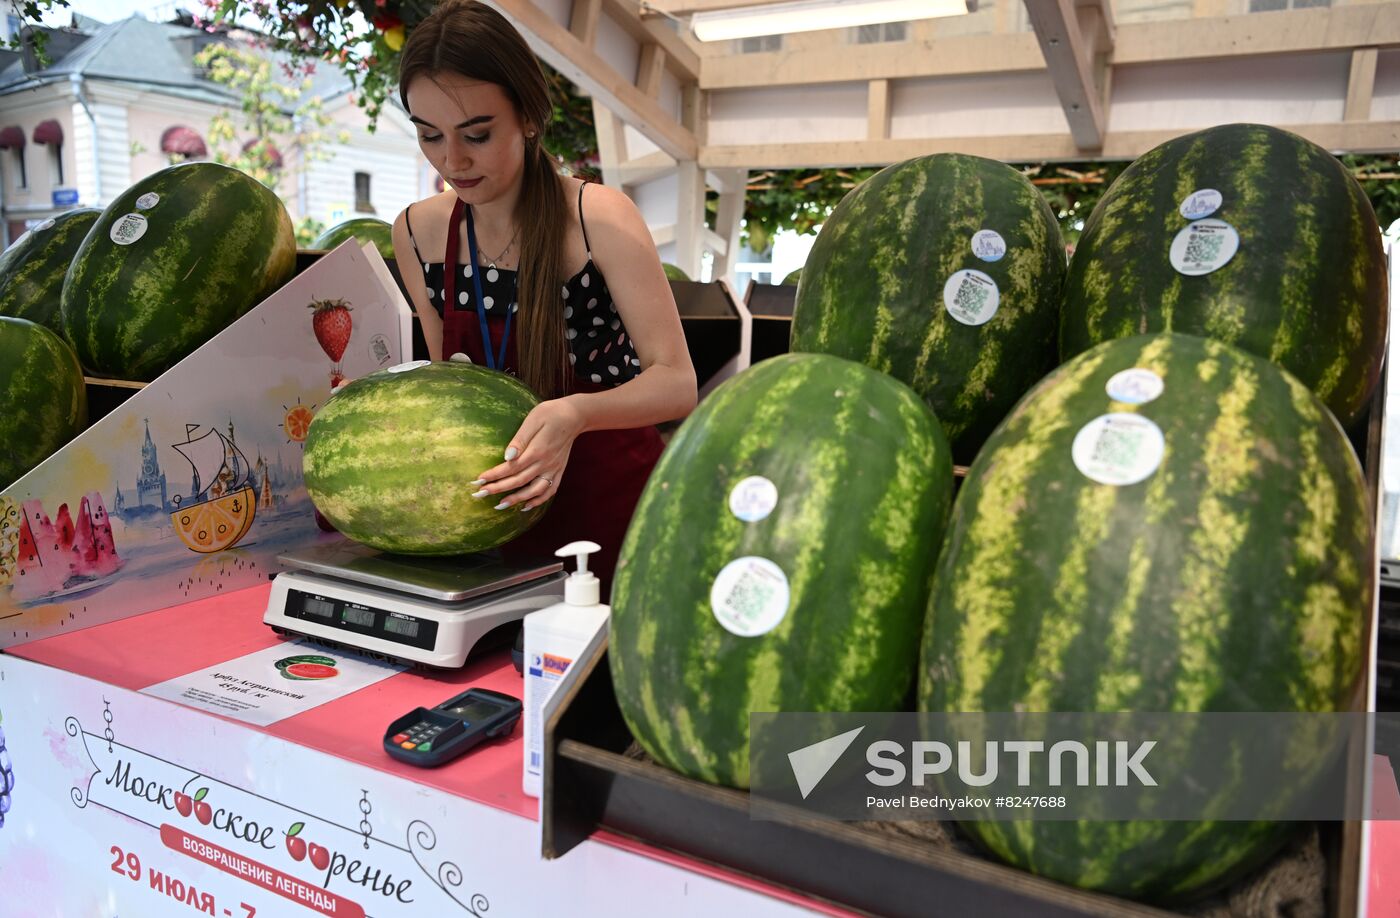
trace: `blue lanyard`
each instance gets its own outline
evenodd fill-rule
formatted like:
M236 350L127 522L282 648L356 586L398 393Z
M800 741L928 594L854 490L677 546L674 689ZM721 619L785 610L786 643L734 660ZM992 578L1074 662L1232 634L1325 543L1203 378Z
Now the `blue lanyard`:
M478 248L474 228L472 210L468 205L466 212L473 286L483 348L488 368L495 370L504 370L507 345L510 333L514 304L508 303L505 307L505 326L497 357L493 360L491 335L486 315L477 254ZM451 309L451 303L446 306Z

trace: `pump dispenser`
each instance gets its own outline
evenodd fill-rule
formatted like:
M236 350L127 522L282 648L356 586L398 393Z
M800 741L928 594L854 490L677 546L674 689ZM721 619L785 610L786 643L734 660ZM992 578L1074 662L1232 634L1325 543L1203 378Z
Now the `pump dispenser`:
M557 550L556 556L564 559L577 558L576 569L565 579L565 601L527 615L524 620L524 754L522 788L526 794L537 797L542 793L543 713L545 705L570 666L583 652L608 619L610 608L600 603L600 581L588 568L588 555L601 549L592 541L575 541Z
M590 541L575 541L555 551L557 557L564 558L577 557L577 568L567 579L565 585L565 601L567 605L582 606L594 606L599 604L600 587L598 578L588 570L588 555L600 550L600 545Z

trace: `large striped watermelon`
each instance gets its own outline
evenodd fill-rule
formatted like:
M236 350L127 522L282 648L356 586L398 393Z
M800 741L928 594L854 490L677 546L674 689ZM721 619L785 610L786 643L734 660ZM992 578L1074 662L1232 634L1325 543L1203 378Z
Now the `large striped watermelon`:
M59 311L64 277L80 245L101 212L93 207L68 211L35 226L0 255L0 315L27 319L44 325L61 334Z
M949 448L933 414L909 388L860 364L824 355L784 355L758 364L717 388L681 426L648 481L623 544L613 588L609 658L620 708L640 745L666 766L705 781L743 787L749 782L749 715L751 711L884 711L901 706L913 682L929 578L948 510L953 482Z
M311 249L334 249L348 239L355 238L361 243L372 242L385 260L392 263L394 259L394 250L392 240L392 226L383 220L367 217L359 217L344 221L326 230L312 242Z
M339 389L313 419L305 442L303 465L305 485L315 506L343 535L388 552L425 555L463 554L493 548L526 531L544 514L547 503L528 511L493 509L497 501L472 499L471 477L500 463L506 447L539 398L515 378L469 363L419 361L385 369L358 379Z
M23 319L0 316L0 489L22 477L87 427L87 399L82 370L70 346L45 326Z
M890 166L849 192L825 223L803 267L796 298L791 337L791 351L829 353L864 363L906 382L928 402L941 423L959 462L969 462L981 443L1022 394L1055 365L1059 296L1065 270L1065 251L1058 224L1043 196L1017 171L999 162L960 154L934 154Z
M1346 709L1364 674L1364 625L1373 594L1371 513L1358 462L1334 417L1302 383L1261 358L1209 339L1159 333L1108 342L1063 365L1030 392L988 441L960 489L935 577L921 658L920 708L932 712L1326 712ZM1142 899L1180 900L1222 885L1268 858L1288 828L1270 823L989 821L965 824L971 836L999 859L1068 883Z
M188 162L161 170L132 185L106 208L79 249L63 287L61 312L63 328L84 366L98 375L150 381L197 348L284 284L294 273L296 249L292 225L283 205L273 192L239 170L208 162Z
M1312 388L1345 425L1357 420L1379 376L1386 341L1387 273L1379 225L1365 193L1342 165L1324 149L1294 134L1261 125L1233 124L1182 136L1147 152L1124 171L1089 215L1066 281L1060 340L1064 360L1102 341L1154 331L1175 331L1216 338L1274 361ZM1221 263L1238 236L1238 250Z

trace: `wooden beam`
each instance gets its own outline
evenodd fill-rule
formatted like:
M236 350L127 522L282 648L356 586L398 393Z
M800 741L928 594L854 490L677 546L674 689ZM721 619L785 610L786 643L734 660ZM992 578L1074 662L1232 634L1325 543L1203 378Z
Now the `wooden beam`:
M771 5L782 0L648 0L648 5L654 9L678 17L682 17L699 12L711 12L742 9L751 7Z
M1073 0L1023 0L1038 39L1049 72L1069 124L1071 134L1081 150L1097 150L1103 143L1105 127L1105 110L1099 87L1095 81L1091 40L1083 34Z
M889 137L890 126L889 79L879 79L868 82L868 123L867 138L871 140L883 140Z
M678 192L675 231L675 264L690 277L698 277L700 273L704 235L705 213L704 207L705 193L704 172L695 161L678 162Z
M1009 35L970 35L952 39L914 41L899 45L898 54L881 45L859 45L843 47L837 56L828 48L809 50L796 49L754 54L705 56L701 61L699 81L702 89L709 90L924 77L1036 71L1044 69L1044 59L1034 34L1020 33Z
M696 138L698 145L704 145L707 128L705 95L696 83L690 83L682 87L681 114L681 125Z
M592 101L593 118L599 153L599 159L604 183L610 187L623 189L626 184L619 166L626 155L625 139L623 132L623 122L609 109L595 98Z
M1389 2L1341 6L1335 9L1315 8L1192 20L1170 20L1118 26L1113 57L1114 65L1276 54L1347 50L1358 47L1384 47L1400 45L1400 4Z
M804 48L795 41L782 51L733 56L715 49L701 58L699 74L701 89L714 90L822 83L1043 71L1046 62L1035 35L1027 33L974 35L908 42L895 54L880 45L844 47L838 56L828 47ZM1176 20L1116 25L1112 30L1112 62L1115 66L1217 58L1348 50L1357 47L1400 47L1400 3L1387 3L1285 11L1195 20Z
M569 26L570 32L586 47L591 49L595 45L598 24L601 13L602 0L573 0Z
M657 21L651 17L643 18L639 0L602 0L609 16L640 45L651 43L659 44L666 53L668 66L682 82L692 81L698 78L700 70L700 58L695 48L689 44L668 21Z
M1378 52L1377 48L1358 48L1352 52L1351 63L1343 120L1348 122L1357 121L1369 121L1376 75Z
M721 196L733 193L745 194L747 187L747 170L709 170L706 175L707 186Z
M529 0L497 0L493 5L521 31L534 52L586 92L597 98L659 147L678 160L695 160L700 145L695 135L680 124L654 100L641 93L629 79L625 79L606 61Z
M747 170L719 170L710 172L720 193L716 214L716 232L728 242L723 252L718 253L714 259L712 277L717 279L730 277L733 264L737 261L742 220L745 207L747 178Z
M643 184L664 176L674 171L677 161L660 150L647 155L623 161L618 166L621 182L629 186Z
M676 228L675 224L670 224L658 227L649 227L654 245L659 248L674 241L676 237Z
M1085 156L1068 134L1045 134L902 139L877 141L860 140L747 146L708 146L701 149L700 162L707 169L746 168L750 170L855 166L880 166L936 152L957 152L1010 162L1081 161ZM1400 150L1400 121L1279 125L1334 152L1380 153ZM1191 132L1185 129L1107 133L1096 157L1109 160L1130 160L1171 139Z
M726 255L728 250L728 240L706 226L702 232L701 237L703 246L713 252L717 259Z
M1092 54L1105 55L1112 52L1116 38L1116 21L1112 6L1111 0L1075 0L1076 11L1082 34L1089 40Z
M663 72L665 67L665 54L658 44L648 43L642 46L635 83L638 89L649 98L655 99L659 97Z

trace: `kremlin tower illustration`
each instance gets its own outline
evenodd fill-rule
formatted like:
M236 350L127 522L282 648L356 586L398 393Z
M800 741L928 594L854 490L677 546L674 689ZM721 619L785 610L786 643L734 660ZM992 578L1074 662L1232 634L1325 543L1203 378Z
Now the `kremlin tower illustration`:
M166 477L160 468L155 447L149 429L149 419L145 419L145 436L141 451L141 470L135 491L136 497L133 502L128 503L121 488L116 489L113 511L117 516L124 519L144 513L167 512L171 509L168 502Z

